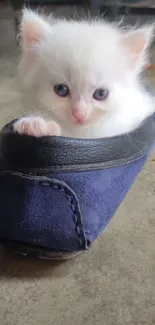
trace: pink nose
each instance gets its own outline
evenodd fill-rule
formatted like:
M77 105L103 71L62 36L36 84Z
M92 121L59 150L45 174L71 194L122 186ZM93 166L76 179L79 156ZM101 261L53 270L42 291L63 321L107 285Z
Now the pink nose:
M87 115L85 111L80 111L82 110L78 108L74 108L72 111L72 114L76 120L80 122L83 121L86 116Z

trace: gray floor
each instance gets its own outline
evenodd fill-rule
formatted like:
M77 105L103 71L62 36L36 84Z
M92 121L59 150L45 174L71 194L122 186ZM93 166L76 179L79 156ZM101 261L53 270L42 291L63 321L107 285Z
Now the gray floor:
M46 261L29 260L8 255L4 251L0 251L0 325L7 325L92 325L155 325L155 196L155 152L146 165L112 221L100 238L95 242L90 251L72 260L62 263L53 263ZM13 25L11 19L1 11L0 18L0 122L1 126L10 119L18 115L20 111L19 96L14 87L16 64L18 57L16 47ZM155 87L155 76L153 72L148 74L151 85ZM10 103L9 99L13 92L14 96Z

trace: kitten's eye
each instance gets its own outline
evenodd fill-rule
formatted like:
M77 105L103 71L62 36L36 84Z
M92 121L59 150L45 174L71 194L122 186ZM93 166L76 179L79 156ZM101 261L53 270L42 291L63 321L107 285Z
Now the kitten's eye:
M63 97L67 97L69 94L69 90L68 86L67 86L64 84L57 84L59 85L55 85L54 88L55 93L59 96Z
M106 89L98 89L94 92L93 97L94 99L100 101L105 99L108 95L108 90Z

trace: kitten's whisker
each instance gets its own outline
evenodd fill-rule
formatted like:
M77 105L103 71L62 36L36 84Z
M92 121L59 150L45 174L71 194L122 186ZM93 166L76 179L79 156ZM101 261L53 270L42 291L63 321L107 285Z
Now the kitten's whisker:
M125 133L125 135L129 140L133 146L134 147L137 149L139 149L138 144L137 146L135 142L133 142L133 141L128 133ZM140 142L143 143L145 142Z
M51 67L55 68L54 73L61 81L62 82L67 83L66 77L65 79L64 76L62 74L61 70L59 70L58 65L54 64L54 62L52 62L51 65Z

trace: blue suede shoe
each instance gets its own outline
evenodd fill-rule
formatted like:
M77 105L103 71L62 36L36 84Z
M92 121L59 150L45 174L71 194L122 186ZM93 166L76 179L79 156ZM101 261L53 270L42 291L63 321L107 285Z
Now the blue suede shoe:
M1 211L0 234L0 241L3 246L14 251L24 255L34 255L40 258L69 258L87 249L106 227L130 188L134 180L144 164L155 142L155 119L153 115L144 121L142 125L134 131L128 134L115 137L89 140L75 139L60 137L47 137L37 138L13 133L12 126L14 121L5 126L0 133L0 203Z

